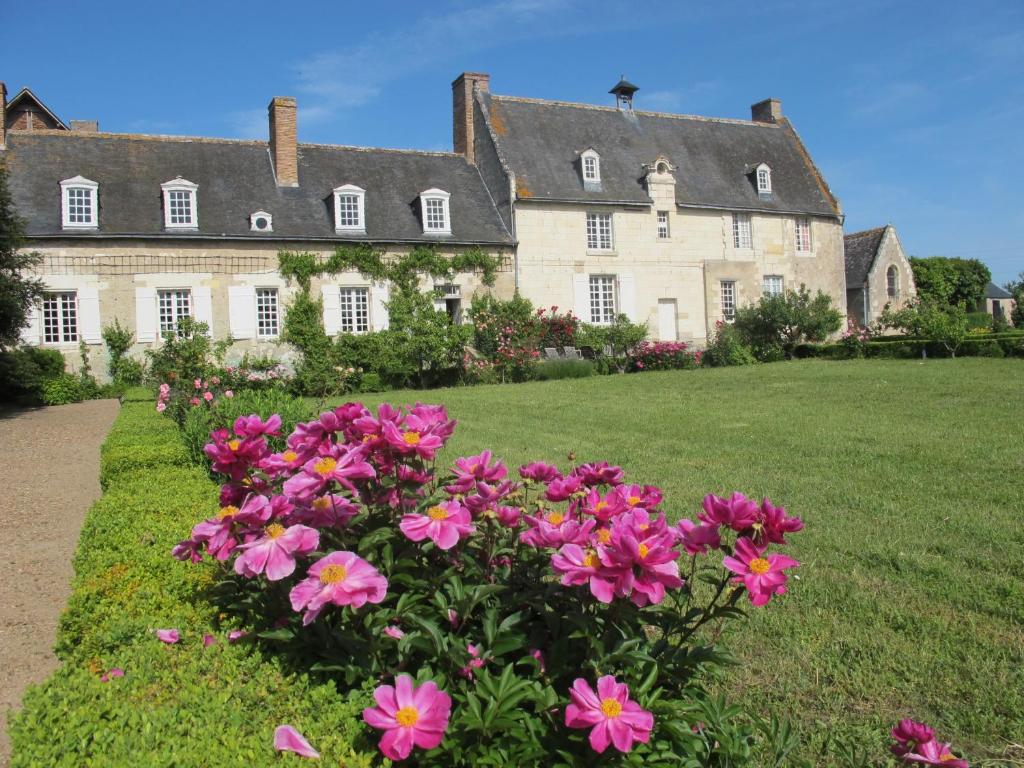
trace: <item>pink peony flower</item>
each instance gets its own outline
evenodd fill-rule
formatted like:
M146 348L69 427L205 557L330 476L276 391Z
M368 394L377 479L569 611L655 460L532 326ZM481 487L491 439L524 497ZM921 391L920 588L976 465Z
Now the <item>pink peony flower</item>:
M230 630L227 635L229 643L235 643L247 636L248 632L241 630Z
M394 761L403 760L409 756L414 746L429 750L439 746L449 722L451 707L451 698L430 680L417 688L409 675L401 675L396 678L395 686L383 685L376 688L373 694L378 706L364 709L362 718L369 726L385 731L379 746L385 756Z
M556 466L540 462L533 462L519 468L518 472L523 479L544 483L549 483L554 480L561 478L561 474Z
M728 527L736 531L741 531L751 527L758 520L759 510L757 503L739 492L735 492L727 499L710 494L703 498L703 513L698 515L700 520L710 525Z
M718 526L696 523L691 520L683 518L677 523L677 534L686 552L691 555L695 555L707 552L711 549L720 548L721 540Z
M384 634L394 639L400 639L405 636L405 632L396 626L390 625L383 630Z
M572 474L580 477L586 486L593 486L605 484L616 486L623 482L624 472L621 467L610 465L606 462L594 462L581 465L574 470Z
M156 406L157 413L158 412L164 412L166 409L166 403L162 402L158 402Z
M180 641L180 632L176 629L156 629L156 635L159 640L167 644L174 644Z
M278 751L289 751L308 758L319 759L320 755L296 729L289 725L280 725L274 731L274 748Z
M207 633L203 635L203 647L205 648L216 643L217 642L216 638L211 634Z
M307 555L319 546L319 531L301 524L286 527L276 522L267 525L262 536L237 548L244 552L235 560L234 569L236 573L251 578L264 573L269 581L278 581L294 573L296 556Z
M224 397L229 399L233 398L234 394L232 390L225 390L223 394Z
M945 768L969 768L968 761L956 757L951 750L951 744L930 740L920 744L912 751L902 755L903 762L933 766L941 766Z
M918 744L934 740L934 730L925 724L908 718L902 720L892 729L891 734L896 744L892 745L891 750L898 757L914 750Z
M201 401L198 397L192 397L189 402L192 407L195 407L200 405Z
M743 584L748 591L751 603L755 606L764 606L773 595L785 594L787 577L784 570L799 566L798 562L786 556L774 553L762 556L763 548L759 548L748 538L742 537L737 540L733 556L723 558L723 565L737 575L732 579L733 583Z
M452 493L468 493L478 481L493 483L501 481L508 473L506 466L499 460L491 464L492 452L484 450L480 455L459 458L455 460L454 471L456 478L454 482L445 488Z
M214 396L212 392L206 391L203 395L203 399L207 402L211 402L214 398Z
M375 477L376 473L374 469L366 460L367 450L364 446L350 447L337 447L332 449L330 454L310 459L303 467L301 472L290 477L283 485L284 492L298 502L305 502L318 495L330 481L336 481L349 490L355 491L355 486L350 482L354 479L367 479Z
M653 715L628 698L629 692L625 683L617 683L613 675L599 677L596 694L586 680L577 677L570 692L571 703L566 707L565 724L572 728L591 728L589 743L596 752L603 753L611 743L618 751L625 753L631 751L634 741L648 743L654 723Z
M455 546L461 538L469 535L474 531L469 510L456 501L449 501L430 507L425 514L412 513L404 515L399 526L407 538L417 542L429 538L442 550L448 550Z
M379 604L386 596L388 581L373 566L352 552L337 551L326 555L309 568L307 578L296 585L291 591L289 596L293 609L298 612L304 610L303 624L307 625L314 621L322 610L329 604L359 608L368 603Z
M194 390L195 389L197 390L202 388L202 383L201 379L197 378L193 381Z
M235 420L233 427L235 434L241 437L256 437L262 435L279 436L282 422L281 417L276 414L272 415L265 422L255 413L248 416L240 416Z
M110 681L110 679L123 677L124 673L123 669L115 667L111 669L106 673L100 676L100 682L106 683Z
M765 498L759 508L756 520L752 525L751 537L757 544L762 545L769 543L785 544L785 534L800 531L805 526L799 517L787 517L784 507L774 507L769 499Z

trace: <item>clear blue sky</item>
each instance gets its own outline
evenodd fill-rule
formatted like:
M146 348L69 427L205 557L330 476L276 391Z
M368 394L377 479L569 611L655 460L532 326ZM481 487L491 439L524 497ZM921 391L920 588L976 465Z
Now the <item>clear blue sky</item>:
M894 1L862 0L773 0L769 2L610 2L606 0L537 0L334 3L244 2L16 2L4 0L0 76L12 91L28 85L62 118L98 119L106 131L266 138L265 106L274 94L298 97L300 141L449 150L451 141L450 82L463 69L489 72L495 93L609 104L608 90L623 73L638 86L637 108L747 119L751 102L778 96L846 211L848 232L893 222L909 254L978 257L987 263L1000 284L1024 270L1024 4L1021 0Z

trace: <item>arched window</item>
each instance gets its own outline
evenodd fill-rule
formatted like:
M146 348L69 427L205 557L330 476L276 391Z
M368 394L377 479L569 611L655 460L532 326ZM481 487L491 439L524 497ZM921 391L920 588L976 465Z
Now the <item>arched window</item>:
M897 298L899 295L899 276L897 267L895 265L891 265L887 270L887 293L890 298Z

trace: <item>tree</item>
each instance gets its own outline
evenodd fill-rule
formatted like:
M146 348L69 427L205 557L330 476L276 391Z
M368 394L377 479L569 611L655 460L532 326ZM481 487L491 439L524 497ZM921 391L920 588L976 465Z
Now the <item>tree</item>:
M1024 272L1021 272L1015 280L1008 281L1004 286L1007 291L1011 293L1015 301L1015 306L1011 314L1011 319L1014 325L1019 328L1024 328Z
M752 348L759 359L777 359L781 357L780 348L788 355L798 343L823 341L842 327L843 315L831 305L831 297L819 290L813 297L804 284L798 291L789 290L782 294L762 297L757 304L741 308L737 311L734 326L745 342Z
M950 306L964 305L968 310L977 307L984 299L986 286L991 279L991 272L980 260L943 257L936 256L925 258L910 257L910 262L912 267L918 295L922 300Z
M943 345L954 359L957 350L969 334L969 323L964 305L948 306L935 301L919 300L894 312L886 309L879 320L883 326L898 328L914 336L922 337Z
M41 280L30 276L28 272L41 263L41 256L35 253L26 253L22 251L25 243L24 222L16 213L8 186L6 166L0 162L0 349L11 347L18 344L21 330L27 323L30 307L43 295L43 285Z

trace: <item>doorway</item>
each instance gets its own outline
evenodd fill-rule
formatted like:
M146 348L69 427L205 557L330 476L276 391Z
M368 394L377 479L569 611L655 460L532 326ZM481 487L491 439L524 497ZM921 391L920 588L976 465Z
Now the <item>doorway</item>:
M661 299L658 303L658 318L659 340L664 341L678 341L677 313L677 301L674 299Z

